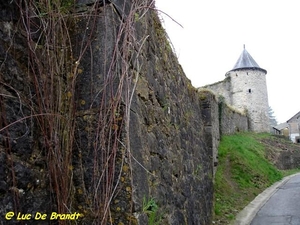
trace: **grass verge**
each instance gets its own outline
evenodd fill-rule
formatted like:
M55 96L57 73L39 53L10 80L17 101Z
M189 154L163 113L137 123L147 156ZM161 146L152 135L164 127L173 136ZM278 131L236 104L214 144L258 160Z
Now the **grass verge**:
M300 170L285 171L281 171L276 168L271 161L268 160L266 156L266 147L262 140L267 139L269 140L275 138L269 134L239 133L234 135L223 136L219 146L219 163L215 179L215 188L214 192L215 196L214 213L214 224L229 224L234 220L237 213L241 210L259 194L268 187L285 176L299 171Z

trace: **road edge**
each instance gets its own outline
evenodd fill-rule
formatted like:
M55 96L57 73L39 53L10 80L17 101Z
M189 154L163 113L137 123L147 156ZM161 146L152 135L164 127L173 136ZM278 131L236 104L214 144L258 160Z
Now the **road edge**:
M275 183L260 194L250 203L241 211L238 214L234 223L232 224L237 225L249 225L255 216L256 214L260 209L270 198L274 193L276 193L279 187L289 181L292 177L300 174L300 173L296 173L285 177L281 180Z

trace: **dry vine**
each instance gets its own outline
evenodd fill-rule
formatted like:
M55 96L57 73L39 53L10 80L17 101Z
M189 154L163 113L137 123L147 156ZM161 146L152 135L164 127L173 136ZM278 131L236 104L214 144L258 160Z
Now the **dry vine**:
M88 156L93 159L91 184L89 188L83 179L82 191L89 205L89 209L86 213L92 218L92 224L102 224L113 223L112 214L110 210L112 200L116 197L121 187L119 182L123 166L126 162L131 169L130 134L130 108L133 95L141 68L139 58L144 44L148 37L147 35L138 40L136 36L135 25L137 14L140 20L152 6L154 2L142 1L134 1L128 4L130 7L127 13L112 3L108 5L101 1L96 1L83 12L79 11L73 1L45 0L17 0L20 13L19 27L26 38L28 52L27 61L27 78L31 85L30 96L18 96L31 111L31 115L21 118L14 122L4 123L0 130L9 138L8 128L17 123L30 120L28 127L34 127L33 136L41 136L40 144L45 155L45 160L49 176L50 192L54 193L53 206L58 213L68 213L74 211L76 190L73 179L74 149L81 144L75 137L78 130L77 118L78 114L78 99L76 98L78 78L81 74L80 63L87 53L91 54L91 69L93 73L93 39L96 35L97 21L104 18L107 27L115 25L106 15L107 8L113 8L115 17L119 20L114 40L106 40L115 43L109 59L110 63L109 67L104 69L105 74L102 74L103 86L100 91L93 96L89 109L96 111L96 128L91 121L90 126L95 127L94 132L87 132L90 136L89 142L93 152ZM76 22L82 19L90 29L84 31L84 38L76 47L79 51L74 52L74 40L72 36L76 27ZM79 159L83 178L86 169L83 160ZM2 118L5 118L5 108L1 107ZM18 206L18 196L14 196L15 205ZM61 220L59 224L67 224L72 222ZM8 156L10 147L7 142ZM76 154L81 155L82 148ZM100 99L98 106L95 99ZM13 172L13 162L11 162L12 174ZM1 94L0 98L8 97ZM131 201L131 210L134 205Z

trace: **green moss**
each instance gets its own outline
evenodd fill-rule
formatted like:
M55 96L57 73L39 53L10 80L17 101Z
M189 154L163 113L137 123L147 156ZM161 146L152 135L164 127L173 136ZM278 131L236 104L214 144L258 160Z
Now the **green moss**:
M202 170L203 170L202 166L200 163L199 166L198 164L196 168L193 173L193 174L197 179L201 180L201 176L203 172Z
M212 96L214 100L216 100L216 96L214 92L212 90L204 88L198 88L199 96L200 100L204 100L206 99L208 95Z
M137 12L134 14L135 22L137 22L140 18L140 17L138 13Z

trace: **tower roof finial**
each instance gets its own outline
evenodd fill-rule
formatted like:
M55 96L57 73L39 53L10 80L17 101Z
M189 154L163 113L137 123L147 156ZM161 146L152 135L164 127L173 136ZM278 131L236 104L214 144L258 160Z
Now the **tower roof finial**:
M245 49L245 44L243 44L243 49Z

